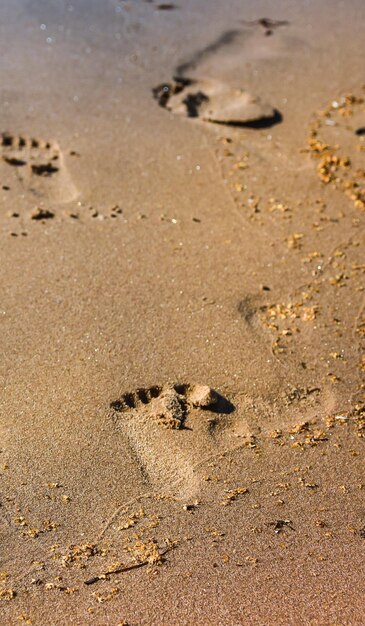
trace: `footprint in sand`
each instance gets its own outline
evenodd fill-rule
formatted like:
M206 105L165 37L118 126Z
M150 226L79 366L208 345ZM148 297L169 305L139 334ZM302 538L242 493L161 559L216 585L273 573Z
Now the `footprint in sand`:
M159 105L174 113L215 123L234 125L253 128L265 128L271 126L283 120L280 112L272 106L237 83L237 77L242 77L242 67L249 62L261 62L289 54L301 47L289 37L279 34L272 38L262 37L262 33L250 28L242 30L234 30L226 31L210 44L194 53L176 67L174 80L155 86L152 92ZM266 35L272 34L274 29L289 24L285 21L276 21L265 18L246 24L250 27L254 26L263 27Z
M57 144L35 138L31 138L21 135L16 135L4 131L0 136L0 151L1 155L0 170L0 178L3 188L21 195L23 204L27 204L27 200L34 205L34 200L46 200L49 204L65 203L74 199L78 194L64 161L64 155Z
M280 113L259 98L242 89L235 89L221 81L209 79L199 80L176 78L173 82L162 84L153 89L153 94L159 105L176 114L185 116L189 118L195 118L214 123L256 128L265 128L281 121Z
M197 496L202 478L199 471L204 462L237 446L237 438L232 442L225 432L227 428L235 430L236 437L249 436L248 429L244 419L238 428L236 421L229 416L234 413L234 405L206 385L170 384L163 386L155 386L124 394L110 404L111 412L114 423L127 438L140 466L142 474L154 490L184 498Z

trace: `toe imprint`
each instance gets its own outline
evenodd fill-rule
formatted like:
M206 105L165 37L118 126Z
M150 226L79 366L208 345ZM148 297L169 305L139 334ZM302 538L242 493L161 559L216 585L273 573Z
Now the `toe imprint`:
M218 401L218 394L207 385L192 385L184 383L174 383L176 384L164 386L154 386L147 388L139 388L132 392L124 393L121 398L110 403L110 408L117 413L126 412L146 406L148 406L152 416L158 421L168 427L175 429L183 428L185 420L190 407L195 407L206 408L213 407Z
M2 174L3 178L9 183L8 188L22 193L27 192L25 198L34 203L34 198L43 199L51 203L68 202L74 199L78 194L64 161L64 156L57 143L36 138L13 134L9 132L1 132L0 137L0 153L4 168Z

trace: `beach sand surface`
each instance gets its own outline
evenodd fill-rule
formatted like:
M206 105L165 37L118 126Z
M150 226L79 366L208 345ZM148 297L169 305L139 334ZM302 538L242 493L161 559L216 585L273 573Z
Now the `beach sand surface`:
M0 326L0 625L191 626L285 625L360 626L365 618L364 338L365 334L364 260L365 176L364 2L341 1L184 0L171 6L139 0L4 0L0 7L1 76L0 103Z

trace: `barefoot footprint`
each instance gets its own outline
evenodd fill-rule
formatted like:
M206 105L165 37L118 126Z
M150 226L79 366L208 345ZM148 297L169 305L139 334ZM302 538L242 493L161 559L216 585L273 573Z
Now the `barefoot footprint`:
M260 62L266 58L271 59L276 56L286 56L293 53L293 41L282 35L275 36L274 41L264 41L246 28L242 30L237 29L224 32L204 48L198 49L176 67L174 80L156 86L152 92L159 105L174 113L215 123L243 126L251 128L264 128L269 127L281 121L282 117L279 111L253 94L237 85L233 86L246 62ZM253 22L243 23L249 26L257 25L263 27L266 35L272 34L277 27L290 25L287 21L277 21L263 18ZM295 50L301 47L296 45Z
M174 384L138 389L129 393L125 393L118 399L110 403L112 417L117 429L121 430L126 436L138 460L142 472L154 488L183 497L195 497L199 491L201 479L198 468L206 457L210 458L223 450L221 430L227 425L227 414L234 412L234 406L219 394L206 385Z
M49 203L64 203L75 199L78 193L64 162L64 155L57 144L35 138L31 138L21 135L16 135L4 131L0 136L0 143L1 159L0 174L3 187L13 190L20 192L26 192L25 198L34 203L34 199L45 200Z
M189 118L199 118L204 121L220 124L226 124L256 128L263 128L271 126L281 120L281 116L278 111L243 89L235 89L221 81L209 79L197 80L185 78L176 78L173 82L162 84L153 89L153 94L159 105L176 114L185 116Z

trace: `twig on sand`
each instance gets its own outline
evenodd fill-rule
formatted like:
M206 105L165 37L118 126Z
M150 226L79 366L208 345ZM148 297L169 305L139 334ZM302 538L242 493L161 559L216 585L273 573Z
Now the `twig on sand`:
M91 585L101 580L104 580L108 575L124 573L129 571L143 567L151 563L150 557L140 562L134 564L126 565L122 565L119 567L108 570L85 581L84 582L85 585ZM164 556L168 552L176 547L176 545L172 545L167 547L161 552L159 554L160 557Z

